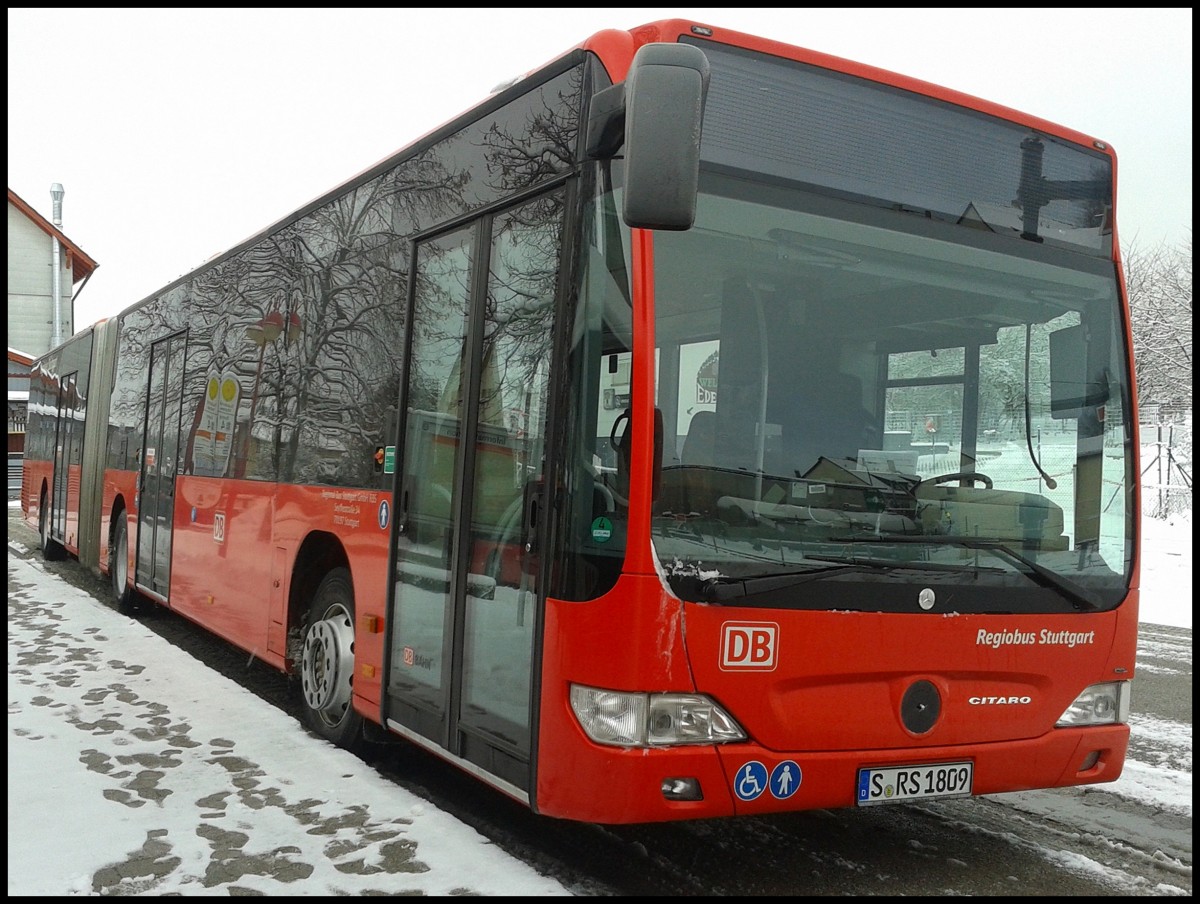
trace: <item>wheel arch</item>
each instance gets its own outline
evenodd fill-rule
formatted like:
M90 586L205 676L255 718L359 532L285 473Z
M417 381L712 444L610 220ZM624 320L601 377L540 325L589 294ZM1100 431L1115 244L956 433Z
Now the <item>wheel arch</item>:
M350 574L351 584L353 588L353 574L345 547L336 535L323 531L312 531L304 538L294 557L287 599L287 632L286 671L290 674L295 673L302 649L304 630L310 604L324 576L334 568L345 567Z

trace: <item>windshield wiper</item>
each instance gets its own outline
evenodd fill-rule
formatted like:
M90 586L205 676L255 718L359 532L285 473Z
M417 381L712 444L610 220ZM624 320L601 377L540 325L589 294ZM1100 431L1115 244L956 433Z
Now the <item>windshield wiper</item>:
M796 570L772 572L739 577L722 575L710 578L701 583L701 590L706 600L717 602L788 589L801 584L835 575L868 572L886 573L904 570L941 571L961 573L965 570L962 566L944 563L894 561L888 560L809 555L807 559L831 563L830 564Z
M957 546L975 550L984 550L1019 564L1032 579L1060 593L1077 608L1097 612L1103 607L1091 593L1055 572L1017 552L1001 541L988 539L939 535L929 536L907 536L897 535L888 537L843 538L846 542L892 544L910 543L915 544Z
M826 576L832 572L861 571L875 570L877 566L860 563L851 564L844 563L827 565L796 571L774 572L743 577L719 576L709 578L700 585L706 601L717 602L785 589Z

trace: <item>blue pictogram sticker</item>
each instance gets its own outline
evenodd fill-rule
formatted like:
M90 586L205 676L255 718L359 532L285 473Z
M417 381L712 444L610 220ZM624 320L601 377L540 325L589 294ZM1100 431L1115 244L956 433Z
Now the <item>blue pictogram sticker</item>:
M767 787L767 771L765 766L757 761L750 761L740 767L735 777L735 793L742 801L750 801L754 800L763 794Z
M390 517L390 506L386 499L381 501L379 505L377 519L380 529L386 529L388 525Z
M785 760L775 766L771 773L770 780L771 793L775 798L783 800L791 796L800 786L802 779L802 772L798 764L790 760Z

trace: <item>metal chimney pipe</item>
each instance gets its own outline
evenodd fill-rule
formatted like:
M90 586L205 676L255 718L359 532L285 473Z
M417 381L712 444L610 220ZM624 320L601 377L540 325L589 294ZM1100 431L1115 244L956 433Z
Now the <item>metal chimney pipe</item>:
M53 317L50 347L55 348L63 342L61 318L61 248L57 236L52 235L52 273ZM53 203L52 221L55 228L60 228L62 224L62 201L65 191L62 185L56 182L51 185L50 190Z

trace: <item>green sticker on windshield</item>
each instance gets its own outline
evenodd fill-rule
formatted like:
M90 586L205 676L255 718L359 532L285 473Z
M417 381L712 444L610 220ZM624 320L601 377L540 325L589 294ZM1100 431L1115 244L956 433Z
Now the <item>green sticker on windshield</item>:
M593 541L597 543L607 543L612 537L613 529L612 522L607 517L601 516L594 519L591 525L591 533Z

